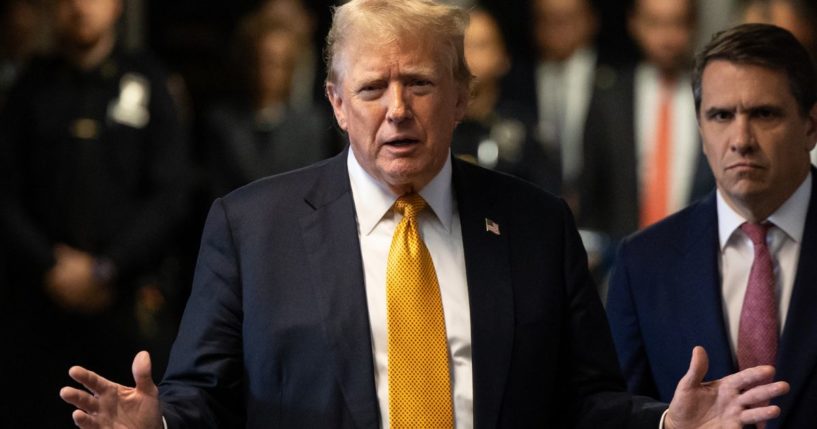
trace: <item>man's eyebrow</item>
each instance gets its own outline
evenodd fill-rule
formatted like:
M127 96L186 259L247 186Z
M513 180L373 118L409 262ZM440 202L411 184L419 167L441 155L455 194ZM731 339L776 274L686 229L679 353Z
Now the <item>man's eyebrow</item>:
M777 104L763 103L765 104L760 104L746 107L746 110L751 112L753 111L764 110L774 112L782 112L786 109L782 106Z
M733 106L726 107L724 106L711 106L704 111L705 115L709 116L709 115L717 113L726 112L735 112L736 108Z
M400 75L410 77L430 77L436 75L436 71L434 67L420 66L416 66L412 67L406 67L401 70Z

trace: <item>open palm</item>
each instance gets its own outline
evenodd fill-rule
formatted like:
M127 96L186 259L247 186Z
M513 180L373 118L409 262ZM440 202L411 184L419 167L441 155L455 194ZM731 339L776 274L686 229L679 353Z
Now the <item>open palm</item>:
M149 354L143 351L137 354L133 362L132 369L136 387L129 387L118 384L104 378L93 372L78 366L72 367L69 371L70 376L85 387L88 391L65 386L60 392L61 399L79 408L71 414L75 423L79 428L108 429L159 429L163 427L158 398L158 389L151 378L151 367Z
M703 347L696 347L693 351L693 356L688 373L682 378L677 387L665 423L665 428L670 429L696 428L701 429L740 429L747 425L767 421L778 416L780 412L779 406L767 405L771 399L788 392L789 386L784 382L772 382L774 375L774 367L764 366L747 369L712 382L702 382L708 368L708 359Z

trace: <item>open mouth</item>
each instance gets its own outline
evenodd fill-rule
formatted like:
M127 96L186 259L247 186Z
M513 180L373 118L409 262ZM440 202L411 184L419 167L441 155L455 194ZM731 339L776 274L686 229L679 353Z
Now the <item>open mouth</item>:
M385 143L386 145L398 147L410 146L419 142L419 140L413 139L397 139L395 140L389 141Z

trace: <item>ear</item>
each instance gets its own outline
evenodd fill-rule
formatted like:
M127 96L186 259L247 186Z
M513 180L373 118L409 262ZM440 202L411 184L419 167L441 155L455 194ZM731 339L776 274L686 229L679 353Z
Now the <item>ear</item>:
M455 117L458 124L464 117L467 111L467 108L470 101L470 87L466 84L458 84L457 98L455 108Z
M811 151L817 143L817 102L811 108L806 117L807 125L806 131L807 141L807 151Z
M704 155L708 155L707 152L707 146L705 141L704 140L704 135L701 124L700 115L697 111L696 113L696 121L698 133L698 137L701 144L701 149Z
M326 82L326 95L333 109L334 115L339 126L343 131L347 131L347 122L343 107L343 100L342 87L331 82Z

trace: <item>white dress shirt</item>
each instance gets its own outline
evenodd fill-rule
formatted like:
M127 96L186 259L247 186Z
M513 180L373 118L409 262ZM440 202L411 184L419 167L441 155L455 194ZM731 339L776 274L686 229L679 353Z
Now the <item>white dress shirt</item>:
M671 140L671 152L669 208L671 214L688 205L692 188L693 180L701 148L699 143L693 95L690 89L690 79L688 75L683 75L676 79L672 89L671 122L670 126ZM652 159L656 144L656 124L660 105L661 87L659 72L656 67L642 63L636 68L634 81L635 99L635 126L639 183L639 189L643 189L643 183L648 179L649 169L647 161Z
M734 359L736 350L741 309L746 291L754 253L752 242L744 232L739 228L746 220L733 210L724 200L719 189L717 196L717 204L720 250L719 262L725 322ZM807 212L812 190L812 181L810 173L805 180L785 203L766 219L774 225L767 234L767 245L772 256L778 305L778 323L782 333L785 322L794 284Z
M419 215L420 233L430 253L437 275L440 288L450 356L455 425L457 429L473 428L472 360L470 311L460 222L451 184L451 161L449 156L442 170L419 193L430 207ZM374 358L376 390L379 404L382 428L389 428L386 286L387 261L394 231L402 216L391 208L398 197L368 174L360 165L350 149L347 162L357 217L358 233L361 249Z
M584 126L593 89L597 56L596 51L589 46L579 49L567 59L561 62L551 61L541 62L536 69L536 89L539 114L538 123L540 138L543 144L558 144L561 155L562 176L565 182L571 182L577 179L582 169Z

